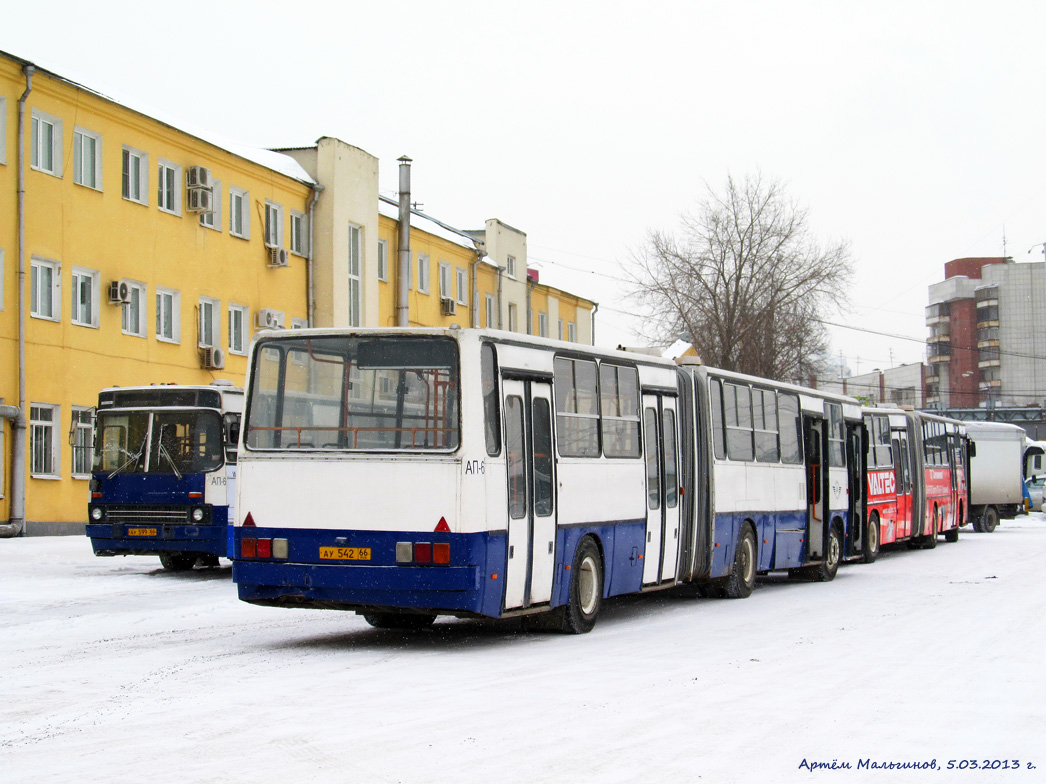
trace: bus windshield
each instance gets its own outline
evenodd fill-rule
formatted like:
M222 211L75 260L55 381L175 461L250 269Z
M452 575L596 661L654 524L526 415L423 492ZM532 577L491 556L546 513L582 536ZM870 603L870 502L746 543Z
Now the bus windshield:
M184 474L214 471L224 463L224 450L222 419L215 410L164 410L160 411L112 409L98 412L97 437L94 465L94 471L116 473Z
M456 340L437 337L320 336L268 339L256 345L247 411L245 445L251 450L348 450L453 451L459 446L459 366Z

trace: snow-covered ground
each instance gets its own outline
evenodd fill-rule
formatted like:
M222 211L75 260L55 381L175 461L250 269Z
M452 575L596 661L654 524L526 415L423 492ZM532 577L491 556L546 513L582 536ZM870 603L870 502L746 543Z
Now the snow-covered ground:
M1046 519L1035 514L1004 523L993 535L964 532L959 542L928 551L889 551L874 565L847 565L830 584L793 583L777 576L762 580L747 601L698 599L679 591L609 601L593 633L582 636L521 632L516 623L444 620L422 633L377 631L353 614L252 607L237 601L228 568L184 574L163 572L156 558L96 559L86 538L26 538L0 541L0 783L20 782L457 782L737 782L838 781L1029 782L1046 780L1046 586ZM937 771L856 769L861 762L936 762ZM964 759L1021 766L989 773L957 768ZM809 772L803 761L853 765L851 770Z

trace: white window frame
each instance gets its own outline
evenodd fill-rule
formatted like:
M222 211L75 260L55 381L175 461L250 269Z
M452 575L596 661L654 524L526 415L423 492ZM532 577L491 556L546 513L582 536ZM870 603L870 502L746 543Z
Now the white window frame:
M156 311L155 337L158 341L175 344L180 344L180 291L163 287L157 286L155 299ZM171 310L170 323L165 325L163 300L171 300ZM164 334L168 330L170 334ZM166 325L167 330L163 329Z
M220 299L204 296L199 297L197 326L198 332L198 348L213 348L221 346L221 338ZM209 331L205 322L205 314L210 311Z
M418 269L417 289L419 293L426 294L430 294L430 283L431 263L429 254L419 253L417 255L417 271Z
M229 303L227 312L228 326L228 350L230 354L246 355L249 342L249 310L247 306L234 303ZM235 323L238 319L239 324Z
M229 190L230 207L229 212L229 232L233 236L247 240L250 238L250 228L249 191L230 185ZM241 225L237 228L236 224L237 219Z
M458 304L465 306L468 304L468 277L467 270L459 267L455 271L457 295L456 300Z
M362 258L363 238L362 227L352 224L348 224L347 272L348 300L348 326L353 327L362 326L361 314L362 296Z
M30 274L30 316L35 318L57 322L61 320L61 264L56 261L32 256ZM43 268L49 270L51 281L48 299L50 306L49 313L41 309L44 294L39 290L40 282L40 272Z
M221 232L222 230L222 209L223 205L222 190L222 184L220 180L212 180L211 193L212 191L212 212L199 214L199 222L201 226L207 228Z
M60 479L60 455L58 429L61 420L60 406L46 403L32 402L30 406L30 474L33 478ZM38 441L43 436L50 442L43 444L43 460L49 460L50 465L40 464L37 459L39 450ZM49 412L47 420L40 416L44 410Z
M123 199L148 206L149 181L149 157L147 153L125 144L122 148L121 163L121 193ZM130 175L132 168L137 171L138 181L138 193L134 193L130 186Z
M138 281L125 281L128 282L130 301L121 306L121 329L123 334L142 338L147 338L147 287L145 283ZM137 323L133 323L134 317L134 308L137 303Z
M63 136L61 119L34 108L31 113L31 123L30 130L31 136L30 167L35 170L61 178L63 157L62 142ZM46 135L50 135L51 151L51 158L49 166L41 160L41 143Z
M538 336L543 337L548 337L548 313L538 311Z
M170 161L163 159L158 159L157 165L158 169L157 185L158 191L157 204L160 211L181 217L182 167ZM165 193L165 185L169 187L169 191Z
M438 262L439 284L439 295L441 299L451 297L451 265L447 262L442 260Z
M92 452L94 432L93 412L90 407L77 406L73 405L71 409L70 438L70 458L71 476L75 479L90 479L92 471ZM81 456L81 467L86 469L77 472L77 461L78 449Z
M485 295L485 327L488 329L495 329L497 324L495 317L495 302L494 295L489 293Z
M514 256L508 255L506 261L506 272L508 276L514 279L516 278L516 260Z
M290 242L289 251L299 256L306 257L308 254L308 222L307 217L304 213L294 210L290 210Z
M75 125L73 138L74 146L74 169L73 178L75 183L102 192L102 135ZM90 139L93 144L93 159L89 161L84 161L84 141Z
M568 328L567 337L568 341L573 342L577 342L577 328L575 322L568 322Z
M508 303L508 329L513 332L517 331L519 326L518 323L518 306L514 303Z
M388 240L378 239L378 252L377 275L379 281L388 282L388 269L389 265L388 248Z
M267 247L283 248L284 232L284 227L283 206L266 198L265 205L265 220L264 224L265 238L265 243Z
M557 325L557 336L559 340L564 340L564 321L560 318Z
M72 270L71 301L71 323L78 326L94 328L99 328L99 322L101 287L100 271L74 266ZM80 295L85 281L89 289L89 301L87 305L89 311L84 319L83 306Z

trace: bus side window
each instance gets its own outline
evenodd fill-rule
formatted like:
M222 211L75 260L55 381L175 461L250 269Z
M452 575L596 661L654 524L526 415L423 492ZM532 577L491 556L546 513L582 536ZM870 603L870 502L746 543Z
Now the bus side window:
M500 435L499 398L497 379L497 373L493 346L488 343L481 346L481 376L484 416L484 424L486 451L489 456L496 456L501 452Z

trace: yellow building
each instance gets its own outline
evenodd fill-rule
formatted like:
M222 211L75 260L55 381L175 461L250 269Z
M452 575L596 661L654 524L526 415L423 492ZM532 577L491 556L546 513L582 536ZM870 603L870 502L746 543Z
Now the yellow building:
M102 387L168 382L199 384L222 378L242 385L249 342L258 323L306 323L307 217L313 197L313 179L291 159L265 150L229 149L182 130L52 72L0 52L0 321L0 402L9 407L24 406L26 431L20 436L12 408L4 408L0 465L0 520L9 520L2 533L15 534L25 520L27 533L55 531L85 520L90 468L91 410ZM19 474L16 443L25 438L24 479ZM24 177L24 199L20 208L19 177Z
M218 379L243 384L250 340L259 329L283 326L391 326L398 323L399 204L378 195L378 161L371 154L331 137L321 137L313 147L269 151L232 145L157 117L22 58L0 53L0 355L0 507L0 535L82 532L88 500L94 408L101 388L159 383L205 384ZM478 231L462 231L412 209L406 305L410 325L497 328L590 344L594 303L543 284L527 269L526 234L492 218Z

